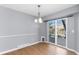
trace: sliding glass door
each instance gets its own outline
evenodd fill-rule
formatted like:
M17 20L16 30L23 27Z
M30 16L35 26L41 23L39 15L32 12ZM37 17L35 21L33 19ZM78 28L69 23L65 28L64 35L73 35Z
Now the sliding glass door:
M48 22L49 28L49 41L53 43L55 43L55 20L50 21Z
M57 22L57 44L64 46L66 46L66 22L65 21L67 20L62 19L58 19Z
M64 19L59 19L48 21L48 38L49 42L51 42L59 45L66 46L67 42L66 37L66 18L62 18Z

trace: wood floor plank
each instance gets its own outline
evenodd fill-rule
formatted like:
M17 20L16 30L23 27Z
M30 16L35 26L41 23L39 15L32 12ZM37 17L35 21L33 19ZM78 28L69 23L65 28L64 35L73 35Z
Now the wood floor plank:
M49 43L42 42L31 46L26 47L15 51L4 54L5 55L76 55L76 53L63 48L57 46Z

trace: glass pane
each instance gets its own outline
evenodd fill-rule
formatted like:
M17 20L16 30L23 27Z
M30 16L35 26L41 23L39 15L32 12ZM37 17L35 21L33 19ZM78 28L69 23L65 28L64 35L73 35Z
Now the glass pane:
M66 34L66 29L65 20L61 19L58 19L57 22L57 44L64 46L66 46L66 37L65 32Z
M51 20L53 21L48 21L49 27L49 41L53 43L55 43L55 20Z

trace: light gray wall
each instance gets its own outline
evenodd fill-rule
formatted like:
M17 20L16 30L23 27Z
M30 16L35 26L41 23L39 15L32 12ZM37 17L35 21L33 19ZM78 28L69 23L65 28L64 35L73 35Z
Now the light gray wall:
M75 24L78 24L77 35L77 51L79 51L79 14L76 16L78 16L78 20L77 18L78 22Z
M74 22L75 26L74 24L75 31L75 35L76 45L76 49L79 53L79 13L75 15L74 16L75 20Z
M42 22L44 23L39 24L39 38L40 40L42 35L43 36L45 37L45 42L47 39L47 22Z
M67 27L66 25L67 29L67 47L75 50L76 48L76 44L75 33L75 29L74 25L75 27L74 20L75 22L74 15L73 17L69 17L67 20Z
M34 17L21 12L16 11L8 8L2 7L0 5L0 51L2 51L10 49L15 48L19 46L24 44L36 42L40 40L41 39L37 39L39 38L38 35L39 35L38 32L38 26L39 28L38 24L34 23Z

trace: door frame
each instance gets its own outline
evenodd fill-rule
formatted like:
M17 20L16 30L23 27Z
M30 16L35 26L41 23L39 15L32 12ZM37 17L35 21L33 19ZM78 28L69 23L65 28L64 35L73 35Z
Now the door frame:
M66 22L66 47L65 45L66 49L68 45L67 40L67 22L68 18L65 18ZM47 21L47 40L49 43L49 25ZM55 43L53 44L58 45L57 42L57 31L56 29L55 31ZM55 22L55 30L56 28L57 26L56 20ZM63 18L62 18L60 19L65 19Z

